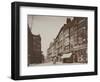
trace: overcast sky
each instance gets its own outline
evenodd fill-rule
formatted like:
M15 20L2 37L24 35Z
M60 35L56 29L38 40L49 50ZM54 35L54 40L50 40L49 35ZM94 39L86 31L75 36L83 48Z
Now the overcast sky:
M33 16L35 15L31 16L33 15L28 15L28 20L29 26L31 29L32 33L36 35L40 34L41 38L41 44L42 48L41 48L43 52L44 55L47 55L47 50L49 46L50 42L53 42L53 40L57 35L60 29L66 22L67 17L57 16Z

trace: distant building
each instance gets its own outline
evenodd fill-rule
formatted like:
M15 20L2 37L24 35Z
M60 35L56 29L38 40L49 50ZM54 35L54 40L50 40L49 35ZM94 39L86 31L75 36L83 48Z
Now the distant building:
M40 35L36 35L32 34L31 30L30 29L29 27L28 30L28 65L34 64L38 64L43 62L44 61L44 57L41 50L41 39Z
M54 54L55 52L54 45L51 41L49 48L47 50L47 56L48 62L52 61L54 60L52 60L55 55Z
M54 40L54 42L52 42L52 45L50 45L47 51L48 54L47 54L50 58L50 54L52 54L52 55L51 59L54 60L52 59L54 55L55 57L56 55L57 61L57 62L70 63L87 63L87 18L85 17L74 17L72 21L69 17L68 19L67 17L66 24L63 25L59 32L57 36Z

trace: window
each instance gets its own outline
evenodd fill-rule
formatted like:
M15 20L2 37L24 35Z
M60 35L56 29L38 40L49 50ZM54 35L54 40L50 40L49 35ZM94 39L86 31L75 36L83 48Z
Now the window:
M68 37L64 39L64 45L68 45L69 43L69 37Z
M69 49L69 45L64 47L64 51L68 50L66 51L68 51Z
M80 27L78 31L78 43L80 44L88 42L87 41L87 32L86 27Z
M78 40L77 36L77 32L75 32L74 37L74 45L76 46L78 42L77 40Z

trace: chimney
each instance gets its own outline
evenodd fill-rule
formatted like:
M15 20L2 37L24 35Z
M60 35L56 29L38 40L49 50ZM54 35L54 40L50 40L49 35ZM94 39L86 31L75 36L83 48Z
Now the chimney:
M67 24L71 22L71 19L69 18L67 18L66 22Z

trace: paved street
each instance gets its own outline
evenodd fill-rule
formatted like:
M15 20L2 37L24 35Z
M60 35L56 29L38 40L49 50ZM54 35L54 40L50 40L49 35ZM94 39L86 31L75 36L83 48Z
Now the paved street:
M56 62L56 64L53 64L53 62L48 62L48 63L36 64L30 65L33 66L42 66L55 65L76 65L87 64L85 63L68 63Z
M38 66L49 65L58 65L63 63L61 62L56 62L56 64L53 64L53 62L47 62L47 63L35 64L29 65L32 66Z

